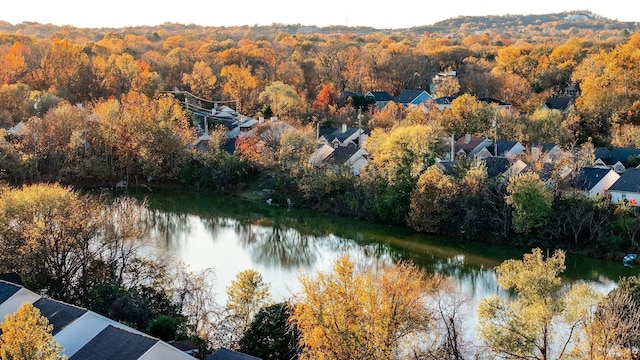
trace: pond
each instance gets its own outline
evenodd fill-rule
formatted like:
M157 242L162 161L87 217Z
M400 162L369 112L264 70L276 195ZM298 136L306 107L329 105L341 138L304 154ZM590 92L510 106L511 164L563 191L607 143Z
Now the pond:
M213 268L216 275L216 302L221 305L226 302L226 288L234 280L237 273L247 269L257 270L269 284L273 299L279 301L289 298L300 290L297 278L300 271L309 274L330 270L333 261L346 252L357 261L372 265L403 260L410 260L424 269L450 277L458 290L469 302L468 326L474 326L476 305L480 299L490 295L508 296L497 284L494 267L509 258L520 259L529 249L463 241L454 238L438 237L417 233L408 229L369 223L353 219L292 208L275 206L229 197L195 193L148 193L147 198L154 231L155 244L159 251L165 251L183 261L193 269ZM639 269L614 262L594 259L568 254L563 279L568 284L583 281L589 282L602 291L612 290L621 276L638 275Z

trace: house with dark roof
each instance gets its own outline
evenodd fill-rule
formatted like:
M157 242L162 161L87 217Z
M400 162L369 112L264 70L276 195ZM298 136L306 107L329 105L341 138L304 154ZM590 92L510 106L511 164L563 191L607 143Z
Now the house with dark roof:
M333 148L342 147L361 147L362 143L366 140L367 135L362 129L358 128L348 127L345 123L339 128L318 129L318 144L325 144L335 147Z
M611 201L614 203L624 203L631 206L638 207L640 203L640 169L636 168L631 168L626 170L614 184L608 190L611 197Z
M415 105L419 105L426 102L430 100L434 100L433 96L423 90L411 90L407 89L404 90L394 98L394 102L401 104L405 106Z
M476 137L466 133L466 135L458 139L455 144L455 152L456 156L464 156L472 160L475 155L488 146L492 144L491 140L485 137Z
M594 166L603 167L609 167L614 164L612 162L613 159L611 154L611 150L609 148L605 147L597 146L599 147L594 147L594 153L595 157Z
M368 91L364 96L366 99L370 101L375 103L378 109L378 110L382 110L390 101L393 101L393 97L386 91Z
M486 148L491 156L496 156L515 157L519 155L525 151L525 147L519 141L498 140L493 142L488 146Z
M445 97L441 97L434 99L434 103L436 107L440 110L451 109L452 107L452 102L457 98L453 96L447 96Z
M640 149L634 148L629 148L615 147L611 148L603 147L595 147L595 161L594 165L600 167L608 167L613 169L620 174L624 172L627 167L634 167L640 164Z
M15 313L22 304L29 302L39 309L42 316L46 317L53 327L52 332L53 337L63 348L62 353L71 359L76 360L80 359L105 360L109 359L138 360L193 360L193 357L166 343L125 325L86 309L78 307L39 295L27 289L23 286L0 280L0 321L3 321L6 315Z
M529 145L529 150L532 156L537 158L544 157L543 162L551 162L556 159L558 155L561 151L561 149L558 145L550 143L534 143Z
M573 181L573 187L583 191L590 197L601 196L607 196L610 188L621 176L613 170L608 168L588 167L584 167L579 169Z
M621 171L618 169L614 169L619 172L623 172L626 167L633 167L637 166L640 162L640 149L636 148L630 148L614 147L610 149L611 159L611 164L615 167L618 163L622 165Z
M246 354L235 351L222 347L212 354L208 356L205 360L261 360L260 358L256 357Z
M489 97L481 97L483 98L478 98L478 101L488 105L495 105L499 108L498 109L510 111L512 106L513 105L509 104L497 99Z
M490 157L482 160L486 168L488 178L493 178L501 176L507 179L518 174L527 168L527 166L524 162L519 159L515 160L502 156L498 156L496 157Z
M444 174L450 175L453 176L457 176L460 172L462 169L457 161L453 160L449 160L445 161L437 161L434 165L440 168Z
M556 110L566 114L574 102L573 98L566 96L553 96L548 98L542 106L541 109L546 110Z
M337 147L324 161L324 163L330 166L341 167L345 166L348 167L352 175L359 175L366 165L368 153L364 148L342 147Z

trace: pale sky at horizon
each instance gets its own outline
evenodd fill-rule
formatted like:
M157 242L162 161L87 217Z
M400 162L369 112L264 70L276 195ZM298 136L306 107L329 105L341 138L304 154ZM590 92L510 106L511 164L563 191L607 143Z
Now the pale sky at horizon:
M450 3L409 0L399 3L391 1L347 1L325 0L314 5L307 2L242 0L234 1L193 0L184 2L160 0L112 0L101 5L96 2L84 2L68 0L44 0L20 1L10 0L0 6L0 20L15 24L27 21L48 24L95 28L106 27L116 28L143 25L159 25L166 22L207 26L270 25L274 23L325 26L335 25L366 26L382 29L395 29L434 24L439 21L461 16L520 14L544 14L578 10L587 10L598 15L621 21L640 21L640 3L619 0L605 1L586 0L580 1L568 0L562 1L542 0L536 1L462 0Z

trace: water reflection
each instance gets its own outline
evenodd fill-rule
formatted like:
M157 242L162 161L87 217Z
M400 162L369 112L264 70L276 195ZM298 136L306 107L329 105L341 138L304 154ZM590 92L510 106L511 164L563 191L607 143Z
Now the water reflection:
M367 266L376 266L401 260L409 260L428 270L451 278L462 295L468 298L474 309L478 300L490 295L511 296L500 289L493 268L509 257L520 259L528 249L465 242L450 238L430 237L405 229L360 222L355 220L225 198L188 194L159 194L148 198L149 206L148 220L153 229L158 248L173 254L194 268L214 267L218 281L216 292L221 302L225 302L225 290L238 272L251 268L259 271L267 282L271 283L272 295L277 299L287 298L298 291L297 275L300 270L309 273L329 270L333 260L346 253ZM567 255L567 269L563 276L567 285L577 281L589 281L604 291L613 288L620 276L637 275L638 269L625 267L621 264Z

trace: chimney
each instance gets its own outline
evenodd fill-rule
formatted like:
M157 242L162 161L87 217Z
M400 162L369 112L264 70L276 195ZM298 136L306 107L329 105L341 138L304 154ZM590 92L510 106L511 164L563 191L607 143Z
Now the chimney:
M468 144L470 143L471 139L471 134L467 133L465 136L465 143Z
M342 126L342 133L346 133L347 131L347 125L343 123Z

